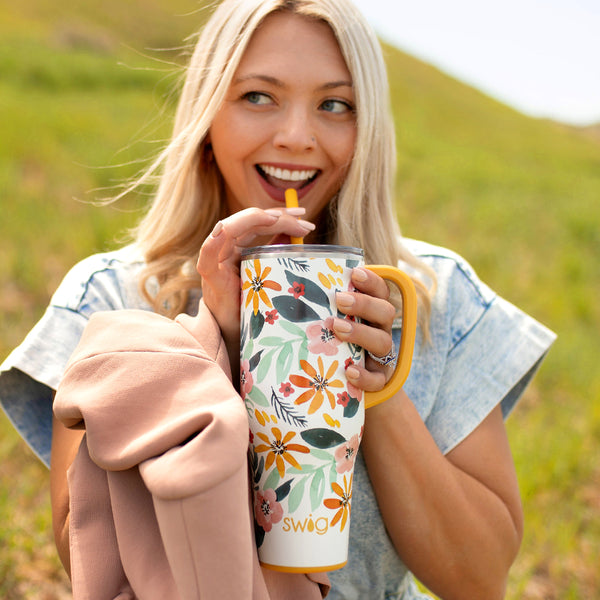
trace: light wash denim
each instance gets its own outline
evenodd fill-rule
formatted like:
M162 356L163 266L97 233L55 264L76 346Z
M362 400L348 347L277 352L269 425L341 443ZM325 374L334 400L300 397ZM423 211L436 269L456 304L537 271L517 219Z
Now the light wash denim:
M469 435L499 402L506 417L522 394L555 338L551 331L497 295L478 279L469 265L460 257L448 250L413 240L403 240L408 249L437 272L437 292L434 297L431 319L431 341L425 344L418 335L410 375L404 387L442 453L447 453ZM52 422L51 405L53 392L91 314L98 311L132 308L151 309L138 293L137 276L144 263L133 246L116 251L92 256L82 261L69 272L52 298L46 312L19 347L14 350L0 367L0 402L13 424L41 460L49 465ZM348 565L331 573L331 600L413 600L430 598L418 592L410 575L396 553L384 527L360 451L355 468ZM194 293L188 302L191 314L200 297ZM397 327L393 332L397 343L401 331ZM410 272L406 264L399 267Z

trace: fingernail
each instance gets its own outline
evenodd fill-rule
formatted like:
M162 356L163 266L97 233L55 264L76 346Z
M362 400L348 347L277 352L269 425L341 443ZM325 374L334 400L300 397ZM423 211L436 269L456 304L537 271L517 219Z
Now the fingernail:
M345 372L348 379L353 379L355 380L359 378L360 372L355 367L351 366L349 366L346 370Z
M310 222L300 219L299 218L298 222L302 227L311 231L313 231L316 227L316 225Z
M348 308L352 307L355 301L355 299L351 294L343 292L336 292L336 302L339 307Z
M282 215L282 211L279 209L275 208L271 208L269 209L265 209L264 212L272 216L278 217L278 218Z
M352 274L352 279L359 282L363 282L367 281L367 275L366 270L360 267L358 267L353 269Z
M352 330L352 326L349 320L336 318L333 322L333 327L334 331L341 333L350 333Z
M218 237L221 233L223 229L223 225L222 221L218 221L214 227L210 235L214 238Z
M290 207L284 209L286 213L292 216L300 216L305 214L307 210L303 207Z

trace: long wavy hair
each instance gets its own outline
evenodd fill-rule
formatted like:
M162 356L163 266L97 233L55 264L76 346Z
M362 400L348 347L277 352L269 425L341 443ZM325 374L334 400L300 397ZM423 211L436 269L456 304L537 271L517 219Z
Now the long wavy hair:
M352 162L342 187L329 204L328 221L323 228L322 241L364 248L366 263L396 265L400 259L415 268L435 283L435 275L402 246L392 194L396 163L394 127L389 102L389 86L380 44L363 16L349 0L224 0L216 9L201 32L190 61L179 102L171 141L138 183L146 183L155 173L160 173L160 182L150 208L136 230L136 240L147 262L140 281L141 290L156 311L171 316L185 310L190 289L202 287L195 265L200 247L218 220L224 217L225 196L223 180L214 160L210 160L207 133L225 97L235 72L254 33L268 15L277 11L286 11L328 23L334 33L352 78L356 102L356 146ZM430 308L430 291L419 278L414 278L420 303L419 317L422 328L427 333Z

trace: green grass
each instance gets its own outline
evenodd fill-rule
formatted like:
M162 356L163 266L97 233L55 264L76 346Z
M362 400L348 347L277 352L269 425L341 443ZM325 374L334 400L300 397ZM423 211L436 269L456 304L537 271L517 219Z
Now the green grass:
M534 383L508 423L525 506L526 530L522 551L511 573L508 600L589 600L600 595L600 521L596 518L600 507L600 335L600 268L600 140L590 132L526 117L396 50L385 48L390 70L399 151L397 192L399 217L404 234L450 247L463 254L493 288L559 333L559 339ZM115 194L121 182L135 175L169 133L177 71L160 61L179 63L179 51L150 50L177 47L204 17L191 0L118 3L112 0L99 4L80 1L64 6L39 0L8 4L3 0L0 41L0 359L7 355L41 315L52 293L70 266L89 253L115 247L138 217L146 198L136 195L103 208L92 203ZM9 598L66 598L68 587L52 547L47 474L2 416L0 420L0 597Z

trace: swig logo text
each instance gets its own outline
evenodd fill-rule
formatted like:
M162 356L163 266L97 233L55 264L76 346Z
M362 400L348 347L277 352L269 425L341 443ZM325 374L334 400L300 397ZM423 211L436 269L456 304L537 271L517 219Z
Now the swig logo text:
M312 514L308 517L301 520L297 520L292 517L284 517L283 522L283 532L314 532L320 535L324 535L328 530L329 526L328 517L320 517L315 520L312 519Z

